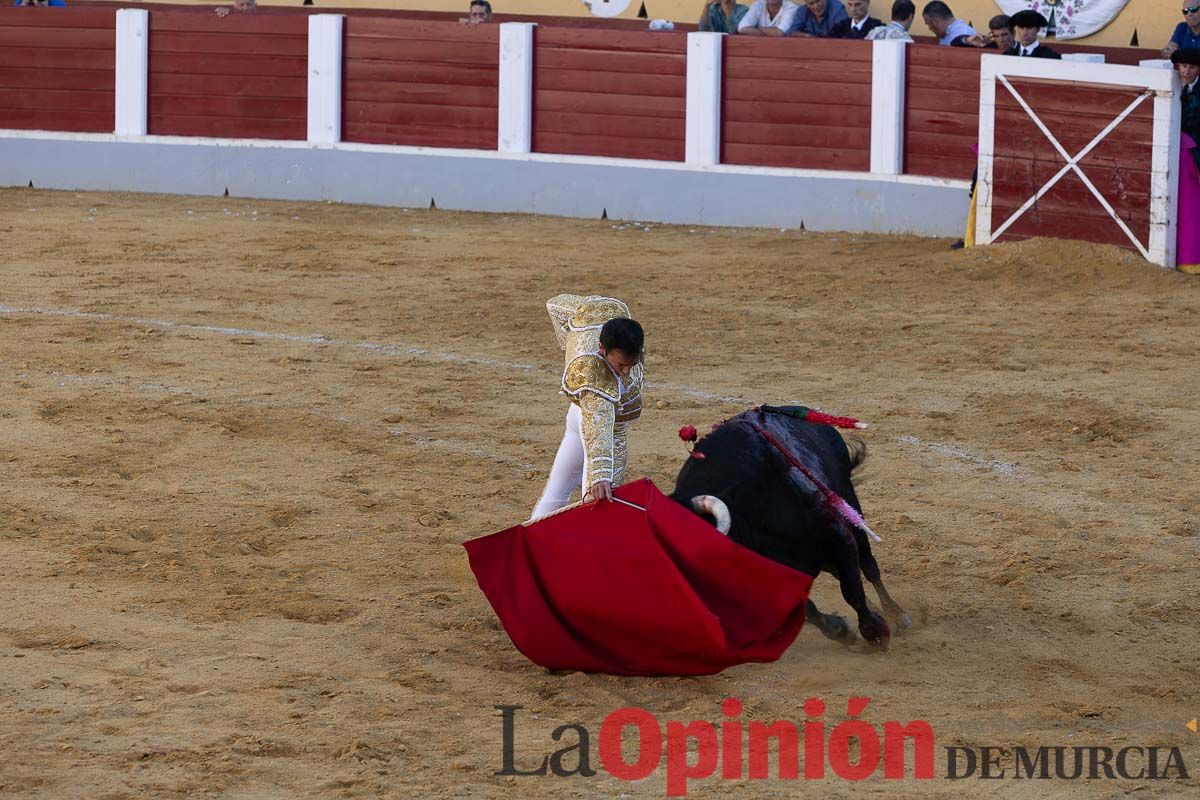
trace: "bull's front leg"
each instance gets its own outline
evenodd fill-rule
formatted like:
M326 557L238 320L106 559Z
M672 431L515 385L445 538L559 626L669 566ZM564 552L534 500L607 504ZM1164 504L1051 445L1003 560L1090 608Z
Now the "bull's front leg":
M857 633L841 615L821 612L810 598L806 606L806 621L817 627L825 637L844 644L853 643L857 638Z
M845 524L839 522L833 529L833 558L843 598L857 612L859 623L859 631L865 641L873 645L886 648L890 637L890 631L886 622L868 603L863 586L858 549L854 536Z

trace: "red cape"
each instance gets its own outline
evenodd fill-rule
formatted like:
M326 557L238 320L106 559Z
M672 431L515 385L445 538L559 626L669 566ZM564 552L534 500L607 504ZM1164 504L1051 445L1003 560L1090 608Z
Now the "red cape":
M517 648L534 663L553 670L576 670L628 675L709 675L741 662L777 660L800 632L813 577L767 559L720 534L712 525L663 495L648 478L618 487L614 495L645 510L614 502L584 506L526 525L520 525L464 544L479 585Z

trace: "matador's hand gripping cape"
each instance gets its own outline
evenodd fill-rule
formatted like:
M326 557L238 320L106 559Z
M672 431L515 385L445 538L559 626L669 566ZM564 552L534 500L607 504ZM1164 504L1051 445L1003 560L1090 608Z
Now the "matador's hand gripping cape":
M561 382L562 392L581 409L582 435L586 455L584 483L587 487L605 479L618 486L624 480L626 462L626 435L628 424L641 415L643 370L640 363L631 368L628 378L620 378L600 353L599 336L601 327L611 319L631 316L628 306L620 300L599 296L582 296L563 294L548 300L547 308L554 325L556 340L565 353L565 364Z

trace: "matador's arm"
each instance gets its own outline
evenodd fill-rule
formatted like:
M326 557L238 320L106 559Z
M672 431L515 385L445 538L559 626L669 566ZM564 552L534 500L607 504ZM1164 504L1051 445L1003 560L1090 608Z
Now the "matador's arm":
M585 390L578 394L578 402L581 413L581 432L586 455L585 468L585 486L590 487L601 481L613 482L616 452L614 438L615 416L615 405L609 400L591 391Z

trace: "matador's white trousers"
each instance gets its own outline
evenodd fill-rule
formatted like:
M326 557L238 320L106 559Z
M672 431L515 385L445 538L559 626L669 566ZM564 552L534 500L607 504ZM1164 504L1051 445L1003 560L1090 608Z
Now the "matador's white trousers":
M581 487L581 497L588 489L582 485L585 469L586 454L582 438L581 425L582 416L579 406L571 402L567 415L564 435L553 463L546 487L534 510L531 519L537 519L553 512L567 505L572 493L576 487Z

